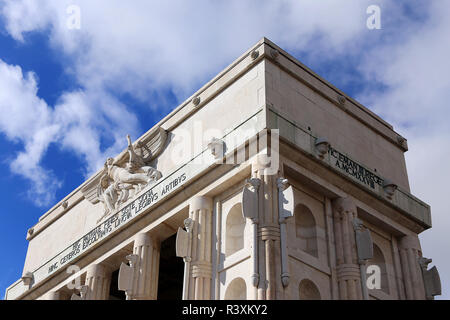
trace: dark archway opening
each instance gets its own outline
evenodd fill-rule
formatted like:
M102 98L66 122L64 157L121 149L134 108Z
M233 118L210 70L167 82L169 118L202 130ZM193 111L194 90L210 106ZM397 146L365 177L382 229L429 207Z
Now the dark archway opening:
M176 234L161 242L160 257L159 275L158 284L158 300L181 300L182 298L184 267L184 263L182 258L176 257Z
M114 271L111 276L111 280L109 296L109 300L126 300L126 296L124 291L119 291L118 288L118 283L119 269L115 271Z

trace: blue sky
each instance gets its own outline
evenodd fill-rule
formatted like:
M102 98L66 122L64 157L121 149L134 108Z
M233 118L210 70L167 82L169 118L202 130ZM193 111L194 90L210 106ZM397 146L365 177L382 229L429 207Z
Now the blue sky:
M450 48L450 23L445 14L450 12L450 3L441 1L324 0L320 1L197 1L196 8L188 1L145 1L65 0L0 0L0 198L1 203L0 250L6 259L0 266L0 292L20 277L27 249L26 231L55 203L64 197L102 166L105 159L120 152L126 145L125 135L129 133L136 139L261 38L266 36L329 81L383 117L408 139L410 150L406 155L412 193L431 205L434 228L421 234L423 254L431 258L441 272L444 294L442 298L449 298L450 278L443 272L450 269L446 232L450 224L446 202L450 169L446 164L449 158L450 127L448 123L450 94L449 64ZM381 30L369 30L366 25L368 5L378 5L381 9ZM66 22L72 17L66 10L71 4L80 7L80 29L69 29Z

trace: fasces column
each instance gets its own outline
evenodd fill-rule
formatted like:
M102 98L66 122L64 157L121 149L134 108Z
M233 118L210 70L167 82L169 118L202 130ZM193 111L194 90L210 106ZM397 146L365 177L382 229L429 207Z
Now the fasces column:
M354 231L352 222L357 216L356 206L350 198L339 198L333 201L333 215L336 251L336 259L337 277L339 288L339 295L341 300L353 300L362 299L360 271L358 263Z
M49 292L46 297L46 300L63 300L61 292L55 291L51 291L53 292Z
M257 156L252 164L252 179L256 179L259 181L258 200L258 207L257 220L259 224L258 244L259 270L260 280L258 286L258 300L272 300L276 299L277 285L281 286L281 281L277 281L277 275L281 274L281 268L280 264L276 258L277 255L280 256L280 228L278 220L278 198L277 175L272 174L271 163L271 159L266 154L262 153ZM282 288L277 289L282 291Z
M416 300L425 299L425 295L424 288L419 261L420 254L421 250L420 243L417 235L412 236L410 235L401 238L399 242L399 250L405 288L407 300Z
M111 274L106 268L106 267L100 264L93 264L88 267L87 272L85 283L87 287L86 298L85 300L109 300L109 295L111 278Z
M211 297L212 261L212 211L213 205L211 198L202 196L199 196L192 199L189 209L189 217L193 220L192 249L191 277L189 287L189 298L197 300L209 300Z
M133 254L137 255L134 279L132 299L135 300L156 300L157 298L160 254L160 246L159 242L154 240L151 236L145 233L141 233L136 236L134 243Z

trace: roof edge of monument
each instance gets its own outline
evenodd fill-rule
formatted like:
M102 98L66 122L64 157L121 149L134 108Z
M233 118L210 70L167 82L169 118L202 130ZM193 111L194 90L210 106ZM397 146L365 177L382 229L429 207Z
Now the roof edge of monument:
M265 37L264 37L257 42L209 81L157 123L145 133L135 140L140 141L144 140L156 130L160 127L166 130L170 130L175 127L198 110L205 104L225 89L245 72L264 59L275 60L271 56L264 52L264 44L274 49L280 54L328 87L338 95L345 97L345 99L353 104L360 110L383 126L385 130L392 131L394 136L402 137L393 130L393 126L349 96L318 75L284 50ZM68 206L64 207L64 203L78 193L81 193L81 189L95 179L101 174L102 169L100 169L51 208L39 218L39 221L29 230L33 230L38 224L44 224L39 227L40 231L60 217L74 205L83 199L76 195L75 201L71 201ZM360 117L354 114L348 108L342 107L350 114L351 114L367 126L381 134L395 143L395 139L388 136ZM239 70L226 79L223 78L246 59L250 61L243 64ZM205 93L209 89L221 79L223 79L223 84L212 89L211 92ZM262 54L252 57L252 53L258 50L262 46ZM27 234L28 241L36 235L32 232ZM397 144L398 147L406 151L408 147Z

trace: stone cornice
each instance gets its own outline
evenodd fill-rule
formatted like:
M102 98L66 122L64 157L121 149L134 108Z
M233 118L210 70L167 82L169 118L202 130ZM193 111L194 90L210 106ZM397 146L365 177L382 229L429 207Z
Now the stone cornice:
M303 152L305 155L331 170L333 172L351 182L364 190L374 198L379 200L391 207L401 214L417 223L424 229L432 228L430 206L403 189L398 187L390 199L386 192L383 183L389 180L374 172L362 164L357 162L345 155L346 158L355 163L374 179L373 184L362 181L340 170L333 165L332 156L329 151L323 158L320 158L314 148L317 137L314 136L299 125L285 118L276 111L268 107L268 128L274 129L278 128L278 119L283 119L283 129L279 133L280 137ZM309 138L309 143L300 145L295 138L295 130ZM340 153L331 146L329 150L333 150Z
M146 141L159 127L169 132L224 90L250 69L263 60L267 59L287 71L305 84L366 125L380 134L403 150L407 150L406 139L397 134L388 123L322 78L268 39L264 37L216 76L197 91L161 120L152 128L140 137L137 141ZM83 188L97 180L101 174L101 169L44 214L36 225L31 228L34 232L44 229L68 210L60 206L65 202L74 203L73 197ZM339 101L341 96L348 102L343 104ZM26 236L29 240L34 237L37 233ZM325 86L318 87L317 82L321 83ZM75 203L83 200L77 197Z

